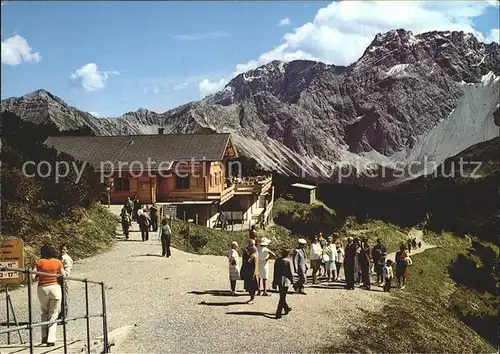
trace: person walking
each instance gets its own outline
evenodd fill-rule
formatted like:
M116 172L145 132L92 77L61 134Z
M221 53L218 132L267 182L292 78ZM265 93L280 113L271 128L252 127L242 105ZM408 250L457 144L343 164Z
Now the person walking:
M160 227L158 231L160 240L161 240L162 250L162 257L170 258L171 254L171 249L170 251L171 243L171 238L172 234L171 229L168 223L168 219L165 217L161 220L161 224Z
M411 264L411 260L406 251L404 244L400 246L400 250L396 253L395 257L396 269L396 276L398 283L399 289L405 289L406 280L408 276L408 265Z
M67 244L63 244L60 248L60 259L63 265L64 270L63 275L69 277L73 267L73 262L72 258L68 255L68 248ZM64 285L61 277L57 278L57 279L62 291L64 292L64 317L67 318L68 316L68 299L69 293L68 282L64 280ZM61 319L63 318L62 306L58 318Z
M323 257L321 257L321 265L319 269L318 276L319 277L323 276L321 275L326 275L326 265L324 259L323 261ZM323 234L322 232L319 232L318 237L318 241L322 249L322 250L326 247L327 241L324 239ZM323 273L322 271L323 269Z
M340 239L338 234L334 234L334 241L336 248L335 264L336 266L336 279L334 280L339 281L340 279L340 275L342 266L344 262L344 250L342 241Z
M362 239L361 248L359 255L359 261L362 277L363 282L363 286L366 290L370 290L371 286L370 271L370 248L367 237Z
M407 245L408 253L411 253L412 247L412 243L411 239L408 239L407 241Z
M259 266L258 264L259 271L258 290L257 294L259 295L261 294L260 287L261 280L262 280L263 288L262 296L269 296L267 280L269 276L269 268L268 261L270 257L274 257L276 256L268 247L271 241L264 237L259 244L258 250L258 254Z
M354 282L355 263L356 257L357 247L352 237L348 237L347 244L345 251L344 264L344 268L346 283L346 290L354 290L354 286L355 280Z
M325 269L327 278L327 282L335 281L337 271L336 266L335 259L337 252L335 242L334 244L332 236L328 237L326 245L323 249L323 253L322 257L325 264Z
M57 320L61 305L62 294L61 287L58 283L57 276L64 274L64 267L62 262L56 258L56 253L53 247L48 245L41 246L41 258L37 260L33 268L34 271L52 274L54 276L38 275L34 275L34 280L38 282L37 294L39 299L41 310L41 321L45 322ZM50 347L55 345L56 339L57 323L41 326L42 336L42 343Z
M229 273L231 292L231 296L236 296L236 286L237 280L240 280L240 258L237 250L238 248L238 244L236 241L232 241L228 256L229 264Z
M280 319L282 316L282 312L284 309L286 315L293 309L287 304L286 299L289 287L293 284L293 280L292 267L290 259L288 258L290 254L289 250L283 249L280 253L280 257L275 262L274 266L274 270L273 287L277 287L279 291L279 300L276 313L276 319Z
M361 251L361 243L359 239L360 238L354 237L354 242L356 250L355 260L354 265L354 276L355 284L360 284L361 282L362 276L360 264L359 260L359 256Z
M306 276L307 272L307 268L305 251L304 249L307 243L305 239L300 238L298 241L298 247L294 250L293 257L293 261L294 273L298 275L298 281L293 284L295 291L299 294L307 295L304 291L304 286L307 280Z
M317 235L313 240L310 246L310 262L312 270L313 281L313 285L317 283L317 274L320 269L321 265L322 248L319 242L319 238Z
M137 221L138 222L139 211L143 208L142 207L138 197L137 195L134 199L133 204L133 213L132 217L133 221Z
M151 231L156 232L158 231L158 208L156 204L157 203L153 203L149 210L150 211L151 227Z
M121 221L123 233L126 239L128 240L129 238L129 231L131 223L131 215L130 215L126 206L124 206L121 211L120 218L121 216Z
M138 215L138 221L141 233L141 237L143 242L148 241L149 237L149 227L151 220L146 207L141 211L143 212Z
M384 292L390 292L392 280L393 278L393 272L392 265L393 263L391 259L387 260L385 266L384 264L383 271L384 283L383 288Z
M242 266L240 272L240 276L244 281L244 289L250 294L250 300L246 303L250 304L254 304L255 294L258 288L258 283L257 278L259 273L258 266L258 259L257 250L254 239L250 239L247 248L244 250L242 258Z
M383 245L381 240L379 237L376 241L377 244L373 247L372 252L372 258L374 265L375 272L377 276L377 283L381 287L384 281L383 273L383 269L386 264L386 260L387 252L385 245Z
M134 210L134 203L129 196L124 204L124 205L129 215L132 217Z

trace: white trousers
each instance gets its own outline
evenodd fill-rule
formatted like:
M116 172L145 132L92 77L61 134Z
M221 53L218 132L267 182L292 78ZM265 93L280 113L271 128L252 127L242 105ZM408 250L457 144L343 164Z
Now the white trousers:
M42 312L41 317L42 322L48 321L52 321L57 320L61 305L61 301L62 297L61 288L59 284L53 284L55 285L39 286L37 291L41 309ZM54 324L42 326L42 341L45 341L49 343L56 343L56 335L57 323L52 323Z

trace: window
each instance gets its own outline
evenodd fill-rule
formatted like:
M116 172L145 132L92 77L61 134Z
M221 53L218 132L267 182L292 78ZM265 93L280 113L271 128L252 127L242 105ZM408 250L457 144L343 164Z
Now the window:
M176 179L176 189L189 189L190 187L190 176L182 177L177 176Z
M118 192L121 191L129 191L130 189L130 183L128 178L115 178L113 182L114 184L114 191Z

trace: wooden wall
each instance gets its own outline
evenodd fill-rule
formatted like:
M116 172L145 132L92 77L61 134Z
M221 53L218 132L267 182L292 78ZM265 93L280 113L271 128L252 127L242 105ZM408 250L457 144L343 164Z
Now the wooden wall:
M111 191L111 203L122 203L129 197L133 197L137 196L142 203L148 203L164 201L170 197L181 194L185 200L190 200L189 194L193 194L192 200L197 200L204 199L203 193L222 193L225 187L225 170L221 162L206 162L194 165L193 169L189 163L179 163L174 165L171 173L164 172L165 177L163 176L150 177L146 171L141 177L133 177L127 172L123 172L121 177L129 179L130 191ZM188 174L190 179L189 189L177 189L176 178L177 171L181 174Z

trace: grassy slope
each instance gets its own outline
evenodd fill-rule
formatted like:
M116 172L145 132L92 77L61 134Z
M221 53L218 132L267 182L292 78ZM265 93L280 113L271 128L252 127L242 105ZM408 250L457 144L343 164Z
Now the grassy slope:
M446 233L439 237L433 234L427 234L427 242L433 243L442 247L429 250L412 257L414 262L411 267L407 285L404 291L396 289L391 293L395 297L384 309L382 313L369 313L361 326L349 332L348 341L343 345L330 348L330 352L355 352L359 353L372 352L396 353L407 352L430 353L452 352L463 353L474 353L494 352L494 348L475 332L465 325L454 313L450 307L458 288L451 279L447 270L450 263L454 260L470 246L468 240L459 238Z
M39 255L39 248L45 242L49 243L58 248L61 244L66 243L69 245L69 251L73 259L77 259L90 256L97 253L110 248L112 246L118 219L114 216L105 208L102 205L96 204L87 210L83 209L77 209L71 218L66 218L59 220L44 223L45 228L41 231L33 231L36 237L30 236L28 242L25 242L25 265L30 267ZM43 217L39 215L30 215L29 218ZM6 238L10 235L0 235L0 238Z
M188 248L187 227L187 223L179 221L173 221L173 237L172 242L173 246L179 249L199 254L209 255L217 255L226 256L232 241L236 241L241 246L245 245L248 239L248 231L223 231L215 229L211 229L196 225L190 225L191 244ZM291 238L288 231L282 227L277 225L266 228L266 230L258 230L259 237L266 236L272 240L270 247L271 250L277 250L283 247L291 248L295 246L294 238Z

